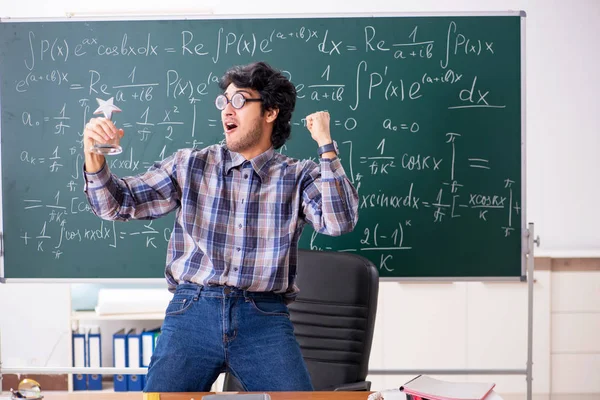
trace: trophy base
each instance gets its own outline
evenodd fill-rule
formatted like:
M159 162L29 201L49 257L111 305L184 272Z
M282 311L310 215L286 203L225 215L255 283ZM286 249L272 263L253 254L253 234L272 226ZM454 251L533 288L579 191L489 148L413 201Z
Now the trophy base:
M121 146L117 145L109 144L97 144L92 147L91 152L102 155L115 155L119 154L123 151L122 150Z

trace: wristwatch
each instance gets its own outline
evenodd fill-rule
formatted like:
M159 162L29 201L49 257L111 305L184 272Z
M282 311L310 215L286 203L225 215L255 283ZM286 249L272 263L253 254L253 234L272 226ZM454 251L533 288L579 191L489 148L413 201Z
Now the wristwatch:
M321 146L318 148L318 152L319 156L321 156L325 153L330 152L335 152L336 155L340 154L339 153L337 143L334 139L331 143Z

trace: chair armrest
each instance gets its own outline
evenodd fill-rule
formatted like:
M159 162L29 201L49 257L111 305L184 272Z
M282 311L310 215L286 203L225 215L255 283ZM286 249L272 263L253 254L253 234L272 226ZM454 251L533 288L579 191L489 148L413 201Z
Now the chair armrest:
M344 384L334 387L333 391L369 391L371 386L371 382L369 381L363 381L359 382L356 382L352 383Z

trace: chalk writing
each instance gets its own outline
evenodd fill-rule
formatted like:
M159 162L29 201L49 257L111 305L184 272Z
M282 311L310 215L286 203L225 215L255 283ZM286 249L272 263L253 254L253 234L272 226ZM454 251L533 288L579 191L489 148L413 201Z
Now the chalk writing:
M505 38L505 30L480 26L474 30L472 20L447 17L428 24L415 17L389 25L389 20L379 18L258 20L154 21L133 23L109 22L0 26L23 40L3 39L0 53L11 55L2 65L2 146L5 237L13 238L18 251L41 255L50 268L60 268L61 262L74 263L84 247L86 257L113 260L111 254L147 254L161 267L172 228L172 216L164 220L124 223L103 221L94 215L84 194L82 133L97 97L113 97L122 111L113 121L125 131L122 155L106 158L108 168L119 176L138 174L184 147L201 148L224 141L220 112L214 106L220 77L228 67L264 59L283 71L297 89L297 103L291 121L292 137L280 151L295 158L318 160L317 147L306 128L305 115L318 110L330 110L332 137L337 140L344 170L359 192L359 222L354 232L335 239L311 232L301 237L304 248L356 252L370 258L384 275L402 274L403 261L433 260L428 253L465 251L462 241L479 236L499 245L518 242L522 213L520 155L520 86L511 79L520 75L518 62L506 62L516 48Z

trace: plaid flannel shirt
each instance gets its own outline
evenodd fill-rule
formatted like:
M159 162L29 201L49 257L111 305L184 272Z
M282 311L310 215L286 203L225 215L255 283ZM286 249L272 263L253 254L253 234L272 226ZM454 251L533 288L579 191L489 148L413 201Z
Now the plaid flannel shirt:
M143 174L120 179L111 174L106 163L98 173L85 173L85 191L94 214L106 220L155 219L177 209L174 227L168 245L165 274L169 288L173 292L178 283L189 282L205 285L228 285L251 291L271 291L283 294L288 302L292 302L298 291L295 283L298 241L306 223L310 223L318 233L336 236L353 230L358 218L358 193L348 179L338 158L320 160L320 165L310 160L295 160L271 149L248 161L240 154L230 151L223 145L214 145L203 149L181 149Z

